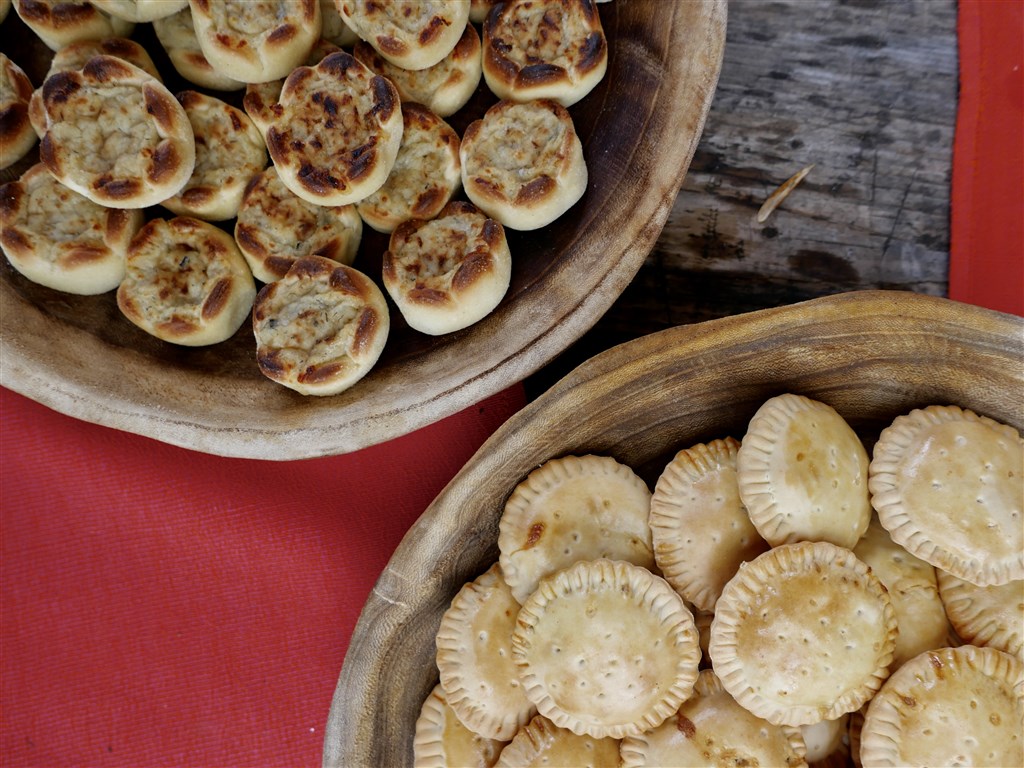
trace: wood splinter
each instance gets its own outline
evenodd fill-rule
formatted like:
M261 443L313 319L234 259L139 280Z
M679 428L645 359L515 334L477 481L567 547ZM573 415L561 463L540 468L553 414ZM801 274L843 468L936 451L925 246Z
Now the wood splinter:
M759 210L756 219L758 223L763 223L768 217L782 202L813 168L815 164L811 164L797 172L774 191L765 201Z

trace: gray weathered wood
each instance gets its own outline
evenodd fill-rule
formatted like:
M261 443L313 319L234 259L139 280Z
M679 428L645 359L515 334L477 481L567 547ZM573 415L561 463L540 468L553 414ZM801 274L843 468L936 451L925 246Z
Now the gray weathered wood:
M527 383L529 395L540 392L575 365L611 345L664 328L850 290L878 288L947 296L951 162L957 93L956 6L952 0L851 0L847 2L736 0L730 3L725 57L717 91L700 144L663 233L629 287L589 333ZM816 167L762 225L755 220L764 199L792 174L811 163Z

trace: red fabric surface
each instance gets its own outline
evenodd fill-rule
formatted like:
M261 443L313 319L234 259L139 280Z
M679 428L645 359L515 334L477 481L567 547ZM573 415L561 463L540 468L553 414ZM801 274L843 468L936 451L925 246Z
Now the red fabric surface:
M960 88L953 167L949 295L952 299L1024 316L1024 3L1019 0L961 0L958 7L958 33L960 64Z
M284 463L213 457L68 418L8 390L0 388L0 508L2 512L2 605L0 765L6 766L319 766L326 718L349 638L370 589L406 530L483 441L525 402L521 386L515 386L447 419L402 438L349 455Z

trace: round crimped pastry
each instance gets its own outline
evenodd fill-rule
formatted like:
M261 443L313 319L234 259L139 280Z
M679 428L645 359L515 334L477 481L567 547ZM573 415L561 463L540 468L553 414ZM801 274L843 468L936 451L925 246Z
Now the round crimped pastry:
M187 80L199 86L215 90L232 91L245 87L246 83L224 75L212 66L201 49L194 28L191 9L187 6L180 11L169 16L154 20L152 24L155 33L176 71Z
M338 11L345 22L356 34L375 48L386 60L399 67L410 70L420 70L434 65L450 53L460 39L469 20L470 0L336 0Z
M202 346L218 343L231 337L247 318L256 294L255 284L250 271L231 237L212 224L189 217L177 217L170 220L156 219L149 221L133 238L128 250L126 275L117 292L117 303L122 312L132 323L154 336L168 342L188 346Z
M824 540L851 549L867 529L871 515L867 484L868 456L861 440L840 414L827 404L801 395L784 394L768 399L755 413L742 440L737 459L739 493L753 523L763 538L774 546L806 540Z
M1016 429L957 406L932 405L897 417L880 435L871 457L869 485L871 500L881 522L895 540L914 555L955 576L981 586L998 585L1024 578L1024 441Z
M507 741L536 714L536 709L525 693L511 654L512 633L520 607L502 577L499 566L495 564L475 580L463 586L443 615L436 637L436 661L446 699L461 722L474 732L490 739Z
M550 224L576 203L586 191L588 175L581 144L568 111L553 101L542 100L522 104L506 101L497 103L486 112L483 118L470 124L464 133L461 147L462 177L466 195L481 209L508 227L517 230L531 230Z
M779 768L806 768L804 739L799 728L773 725L749 712L737 703L724 688L714 672L709 669L700 672L691 697L684 702L678 711L653 730L624 738L621 745L622 768L637 768L679 765L740 766L771 766Z
M196 38L208 62L223 75L246 83L267 82L285 77L306 58L310 49L321 36L320 0L189 0Z
M110 15L134 23L145 23L169 16L187 7L189 0L89 0L96 6Z
M543 580L519 611L512 637L512 655L528 695L540 713L559 726L589 736L619 738L655 728L678 709L691 693L698 674L700 655L698 636L690 610L669 584L646 569L626 562L602 559L580 562Z
M938 579L938 591L947 616L958 636L968 644L995 648L1024 660L1024 645L1021 640L1024 633L1024 581L1014 581L998 586L978 586L940 570L936 572Z
M297 259L307 256L318 256L348 265L353 263L362 237L363 223L354 205L331 207L314 205L293 194L280 180L275 168L271 165L251 180L243 196L234 231L235 238L255 277L267 284L284 276Z
M541 579L580 560L610 559L627 561L646 568L653 568L655 563L649 525L651 493L643 480L629 467L608 456L586 455L553 458L534 470L516 486L506 503L499 521L499 560L504 576L517 600L522 604L537 587Z
M709 651L715 671L734 698L748 710L772 723L799 726L837 718L862 706L878 689L888 674L898 632L895 611L883 585L867 566L846 549L826 542L802 542L776 547L743 566L727 584L717 604L711 631Z
M315 67L297 67L286 80L274 116L265 132L267 146L283 182L297 195L315 204L335 206L358 202L381 187L392 169L401 143L403 123L399 98L394 86L387 79L373 73L346 52L328 55Z
M437 684L424 701L416 722L413 743L413 768L448 768L452 766L493 766L506 742L486 738L475 733L462 724L448 703L442 687Z
M14 0L13 5L18 16L48 47L55 51L76 41L114 37L128 37L134 29L134 23L109 15L87 0Z
M196 158L193 172L181 192L161 202L164 207L179 215L188 215L210 221L222 221L237 216L244 192L251 179L266 167L268 159L265 145L260 132L244 112L214 97L190 90L178 93L177 98L186 112L196 140Z
M43 103L48 127L40 146L40 159L59 181L99 204L119 208L143 208L160 202L180 191L191 175L195 165L195 142L193 132L184 109L159 81L135 66L111 56L94 56L80 70L56 73L43 84Z
M247 84L245 94L243 98L243 108L263 136L274 118L276 112L280 111L278 104L284 84L285 77L274 81ZM341 50L337 45L321 37L313 47L304 62L304 66L315 66L327 56Z
M890 666L890 673L907 661L924 651L946 646L951 628L938 591L935 568L911 554L894 542L874 516L865 534L853 550L854 554L867 565L878 578L889 593L897 619L898 631L893 661Z
M724 585L735 573L741 563L753 559L769 547L757 532L739 498L736 476L736 455L740 444L733 438L727 437L679 451L661 473L651 499L650 523L656 563L669 583L689 602L701 611L712 611Z
M126 255L129 243L143 223L142 211L105 208L91 201L57 182L42 164L36 164L22 175L19 180L0 187L0 244L11 265L29 280L56 290L85 295L104 293L118 287L124 275Z
M453 50L437 64L422 70L409 70L393 65L385 59L368 43L359 40L353 48L353 55L371 70L389 79L396 86L402 102L413 102L422 104L441 117L447 117L455 113L467 103L479 85L481 74L481 45L479 35L471 23L466 28Z
M491 91L501 99L524 101L535 99L552 99L567 107L585 97L603 78L607 69L608 47L599 14L593 0L508 0L492 11L484 21L482 66L484 79Z
M861 763L864 768L915 766L1024 766L1024 666L1018 659L995 649L966 645L925 652L909 661L893 674L867 707L861 731Z
M47 78L58 72L82 69L89 59L96 55L109 55L123 60L141 69L162 83L162 79L151 57L143 47L133 40L115 37L98 40L86 40L73 43L58 50L54 55L47 74ZM46 116L42 98L42 87L33 92L29 105L29 117L36 133L41 138L46 132Z
M392 170L382 187L356 204L359 214L370 227L382 233L392 233L400 223L412 219L429 220L438 216L461 185L458 135L446 122L422 105L408 102L402 106L403 128L402 142Z
M513 739L500 753L494 768L520 768L524 766L586 766L590 768L620 768L619 748L619 740L610 737L600 738L576 734L567 729L559 727L543 716L537 715L517 733Z
M33 86L25 72L5 54L0 51L0 169L9 167L26 155L36 142L37 136L29 117L29 106L33 93Z
M282 279L264 286L258 295L253 312L253 328L257 345L257 362L261 371L272 380L305 395L334 395L350 387L369 372L383 351L390 326L387 304L382 292L367 276L352 268L322 257L308 256L297 260Z
M388 250L383 254L382 282L410 327L423 333L438 335L462 329L482 319L498 305L508 289L511 275L511 258L504 231L500 224L464 202L454 201L445 206L434 220L406 220L392 232Z

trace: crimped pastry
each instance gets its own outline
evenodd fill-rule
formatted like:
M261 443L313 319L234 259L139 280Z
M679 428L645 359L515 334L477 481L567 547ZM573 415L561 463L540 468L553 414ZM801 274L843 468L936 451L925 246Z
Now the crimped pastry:
M96 6L111 16L119 18L132 23L147 23L176 13L188 6L188 0L89 0Z
M995 648L1024 660L1024 586L1024 581L1013 581L997 586L978 586L943 571L936 571L939 595L949 620L959 637L968 644Z
M255 284L250 271L231 237L212 224L189 217L177 217L170 220L152 219L138 232L129 245L125 278L117 292L117 305L128 320L151 335L168 342L186 346L203 346L218 343L231 337L247 318L256 294Z
M553 458L534 470L516 486L506 502L499 523L499 560L505 578L517 599L524 603L543 578L580 560L607 559L623 560L648 568L655 567L649 524L651 494L645 482L629 467L608 456L585 455Z
M194 28L191 9L187 6L177 13L153 21L152 25L155 33L176 71L187 80L199 86L215 90L232 91L245 87L246 83L223 74L212 66L201 49Z
M709 669L700 672L692 696L683 703L679 710L657 727L649 731L624 738L621 746L622 768L637 768L680 765L739 766L771 766L779 768L805 768L805 743L799 728L773 725L744 709L725 689L713 671Z
M481 74L481 47L479 35L472 24L466 26L462 36L451 52L435 65L421 70L407 70L392 64L380 55L369 43L362 41L355 43L352 54L374 72L388 78L396 87L403 103L412 102L421 103L440 117L447 117L455 113L467 103L479 85Z
M100 206L59 183L42 164L36 164L22 175L19 180L0 187L0 244L11 265L20 273L34 282L57 290L84 295L103 293L117 288L124 276L126 255L129 243L143 223L143 211L116 209Z
M357 35L375 48L383 57L396 66L411 70L425 69L437 63L451 52L462 35L469 20L470 0L335 0L338 10L343 20Z
M244 112L214 97L189 90L178 94L177 98L185 110L194 133L196 144L196 160L192 175L179 193L162 201L163 206L176 214L192 216L210 221L222 221L237 216L244 192L251 179L266 167L268 159L264 142L260 132Z
M702 611L712 611L724 585L736 572L741 563L752 559L769 548L757 532L740 500L736 478L736 455L740 444L734 438L726 437L679 451L661 473L652 496L650 521L655 559L665 578L684 598Z
M278 105L285 78L261 83L250 83L246 85L246 92L243 98L243 108L263 135L266 131L279 109ZM321 37L312 48L304 62L304 66L314 66L327 56L341 50L337 45Z
M34 145L37 137L29 118L29 105L33 92L32 84L25 72L5 54L0 51L0 169L7 168L25 156Z
M255 277L266 283L282 278L297 259L307 256L320 256L349 266L354 260L362 237L363 223L354 205L331 207L315 205L296 196L281 182L275 168L271 165L251 180L244 194L234 230L235 238Z
M438 335L462 329L482 319L498 305L508 289L511 273L511 258L503 227L466 202L451 202L432 220L409 220L399 225L391 235L389 246L383 257L383 285L410 326L423 333Z
M195 32L201 49L209 63L223 75L248 83L272 81L284 77L304 60L313 44L320 38L321 20L319 0L189 0Z
M542 227L556 220L582 197L586 189L588 174L580 140L567 110L549 99L520 104L504 100L488 109L483 118L470 124L464 133L460 151L464 189L469 199L481 209L511 229L530 230Z
M47 79L43 87L43 103L48 127L40 146L40 159L61 182L100 204L120 208L141 208L158 203L180 191L190 177L195 165L195 143L193 133L184 110L163 85L139 68L111 56L95 56L80 70L58 73Z
M590 768L619 768L619 740L611 737L597 738L586 735L578 735L565 728L560 728L543 716L537 715L515 735L513 739L500 753L494 768L520 768L524 766L586 766Z
M351 48L359 39L358 35L347 25L341 17L334 0L319 0L321 15L321 37L331 43L339 47Z
M916 556L949 573L980 586L998 585L1024 578L1024 440L1016 429L957 406L931 405L896 417L882 432L873 449L868 482L872 503L882 523L894 540Z
M716 606L709 647L712 665L726 688L743 707L772 723L799 726L837 718L862 706L882 685L893 657L898 627L891 600L879 579L847 549L825 542L801 542L775 547L742 567L725 587Z
M14 9L23 22L50 48L55 51L67 45L81 40L114 37L128 37L134 29L135 24L107 14L87 0L13 0Z
M253 311L253 328L257 345L257 363L265 376L304 395L334 395L350 387L369 372L383 351L390 325L386 300L374 282L355 269L321 257L312 256L298 259L283 278L267 285L259 292Z
M657 727L689 697L698 675L700 655L698 637L690 611L669 584L646 569L626 562L600 559L579 562L543 580L518 613L512 637L512 656L528 695L540 713L559 726L589 736L620 738Z
M445 121L425 107L414 103L407 103L402 106L403 128L402 141L392 170L382 187L357 203L357 209L364 222L377 231L391 234L399 224L410 219L430 220L438 216L461 185L458 135Z
M490 90L501 99L524 101L541 98L554 100L565 106L570 106L586 96L604 76L607 68L608 46L599 15L593 0L507 0L486 17L483 28L483 76Z
M868 527L871 515L867 484L868 455L858 436L840 414L827 404L801 395L787 393L765 400L751 419L737 455L737 473L740 497L760 535L773 546L803 540L821 540L852 549Z
M449 704L463 723L474 732L490 739L509 741L536 713L536 708L526 695L511 656L512 633L520 607L504 580L498 565L494 564L484 573L461 588L442 617L436 637L436 659L441 685Z
M483 768L494 765L502 749L507 742L490 739L480 736L463 725L449 705L442 687L438 684L425 699L416 722L413 743L413 768L448 768L452 766L479 766Z
M90 58L96 55L109 55L123 60L141 69L162 83L162 78L148 52L136 42L126 38L115 37L95 40L85 40L73 43L58 50L54 55L45 79L58 72L76 70L84 66ZM29 117L36 133L41 138L46 132L46 117L42 99L42 87L34 91L29 103Z
M373 193L383 185L394 164L402 138L403 124L398 94L389 80L373 73L346 52L330 54L315 67L299 67L286 79L279 104L264 135L270 154L284 184L297 195L315 204L337 206L356 202Z

